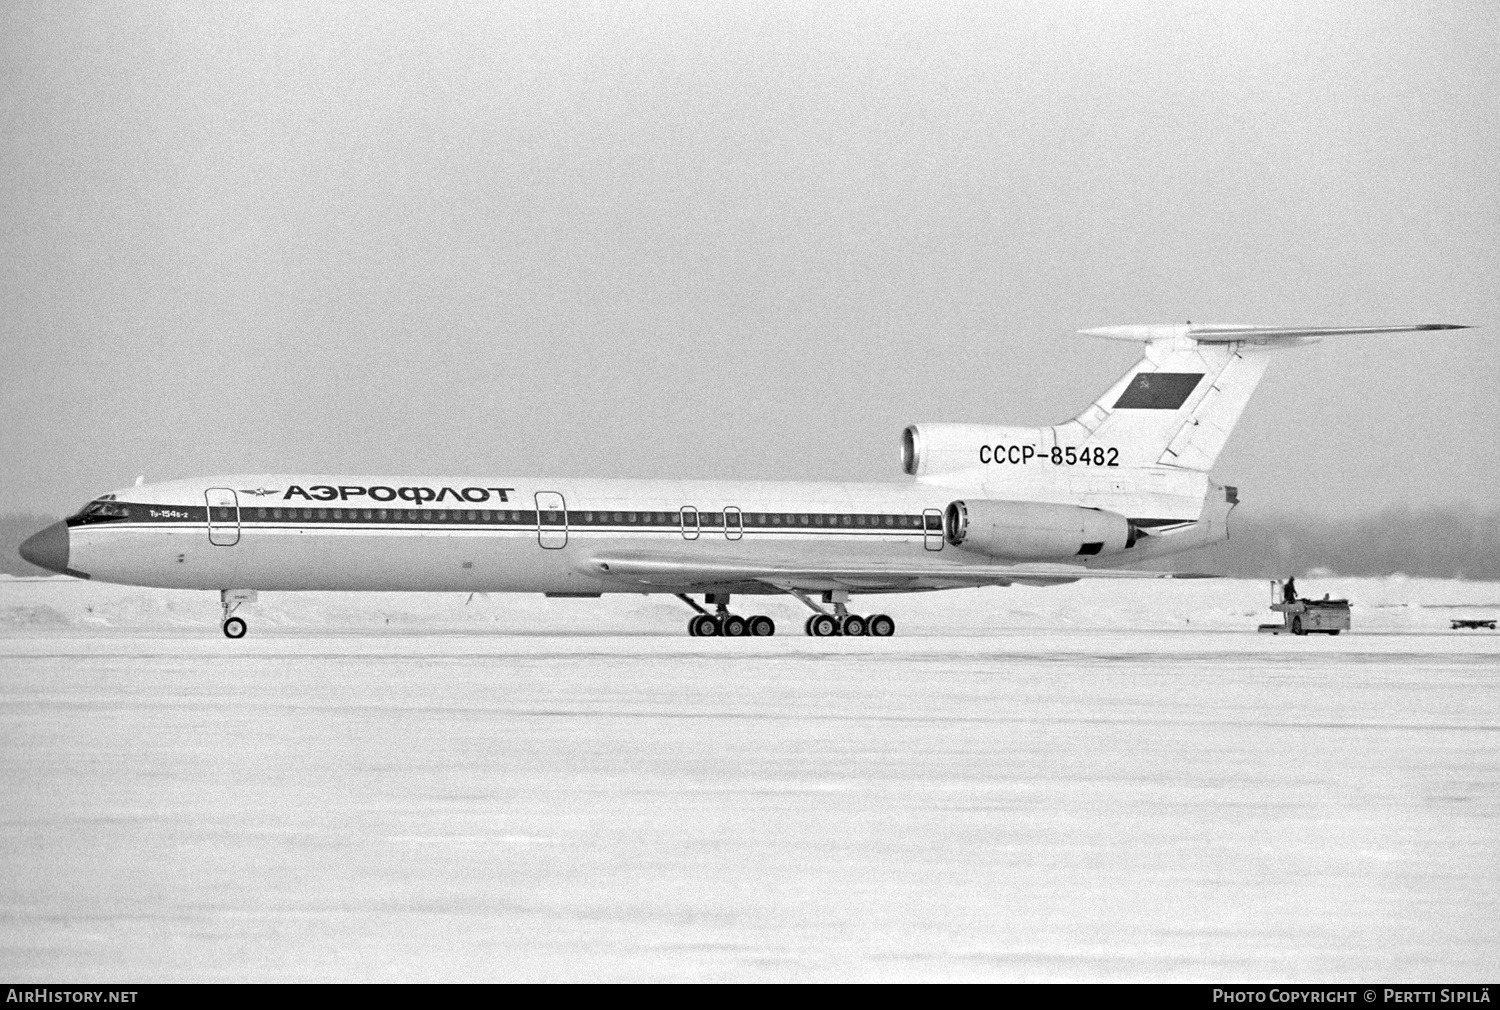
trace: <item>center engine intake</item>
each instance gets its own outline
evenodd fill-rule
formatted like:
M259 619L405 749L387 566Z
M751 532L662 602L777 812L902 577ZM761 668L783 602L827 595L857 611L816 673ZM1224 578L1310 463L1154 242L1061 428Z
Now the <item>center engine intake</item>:
M1084 556L1119 553L1135 544L1139 531L1121 514L1066 504L982 500L953 501L944 512L944 535L948 544L1001 559L1024 561L1062 561Z

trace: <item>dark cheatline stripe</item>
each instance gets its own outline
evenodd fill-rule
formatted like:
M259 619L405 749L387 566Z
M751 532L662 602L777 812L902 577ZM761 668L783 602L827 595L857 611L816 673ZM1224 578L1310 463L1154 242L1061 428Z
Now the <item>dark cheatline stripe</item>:
M250 505L238 507L167 506L137 503L113 503L108 513L78 514L66 520L68 527L107 525L202 525L211 521L215 526L304 525L336 527L354 525L492 527L535 530L539 520L536 510L282 507ZM888 514L730 512L728 531L789 532L816 532L824 530L878 533L911 533L923 531L922 515ZM678 511L577 510L541 512L541 524L559 528L565 523L571 529L646 529L675 532L691 530L724 532L726 513L688 510L686 518Z
M1151 409L1174 410L1180 408L1202 378L1204 373L1157 372L1149 373L1138 373L1114 405L1114 409Z

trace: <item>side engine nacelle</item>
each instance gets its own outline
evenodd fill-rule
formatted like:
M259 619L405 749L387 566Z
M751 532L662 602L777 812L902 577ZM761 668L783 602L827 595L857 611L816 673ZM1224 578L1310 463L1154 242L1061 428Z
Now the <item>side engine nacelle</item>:
M1065 561L1079 557L1119 553L1134 545L1139 533L1126 517L1112 512L1070 505L980 499L953 501L944 514L944 535L949 544L1000 559L1034 561Z

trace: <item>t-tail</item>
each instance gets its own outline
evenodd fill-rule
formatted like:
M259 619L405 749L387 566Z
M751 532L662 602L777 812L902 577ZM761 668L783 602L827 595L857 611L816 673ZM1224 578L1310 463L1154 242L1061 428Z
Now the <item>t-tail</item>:
M1272 352L1312 343L1325 336L1464 329L1459 325L1435 323L1368 327L1278 327L1188 324L1112 326L1081 331L1084 335L1144 343L1144 355L1081 414L1065 423L1043 428L958 424L923 424L908 426L902 439L905 471L925 483L982 490L988 500L1065 503L1124 515L1131 523L1133 548L1112 559L1099 558L1097 564L1129 563L1227 539L1227 515L1236 502L1235 490L1214 484L1208 476L1265 370Z

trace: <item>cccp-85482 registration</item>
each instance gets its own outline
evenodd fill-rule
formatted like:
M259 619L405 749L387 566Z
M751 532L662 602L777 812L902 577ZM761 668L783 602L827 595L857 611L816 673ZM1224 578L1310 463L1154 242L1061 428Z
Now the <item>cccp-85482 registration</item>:
M1032 445L1011 445L997 444L981 446L979 452L980 463L987 465L995 464L1022 465L1033 462L1048 463L1059 466L1087 466L1118 467L1119 452L1118 448L1101 446L1054 446L1050 451L1042 452Z

